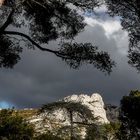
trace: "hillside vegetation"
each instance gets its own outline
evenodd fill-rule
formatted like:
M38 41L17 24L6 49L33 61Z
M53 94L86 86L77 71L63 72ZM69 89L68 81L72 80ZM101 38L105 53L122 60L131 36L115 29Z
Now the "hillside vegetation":
M118 119L113 122L101 124L93 121L96 121L90 117L88 118L90 111L84 106L80 103L64 102L57 102L45 105L40 109L25 109L21 110L9 109L4 109L0 111L0 140L133 140L131 139L139 140L140 138L139 132L140 128L139 116L138 112L140 109L140 91L131 91L129 95L123 97L121 101L119 114ZM65 108L67 113L71 113L68 115L69 119L67 124L54 119L52 116L54 117L53 110L57 108L57 112L62 111L58 108ZM44 127L45 131L40 131L43 133L37 133L36 128L36 121L39 128ZM55 124L53 129L51 129L47 126L51 126L49 122L59 124L59 127L55 127ZM75 111L80 113L81 120L79 119L75 120ZM83 138L78 134L86 132ZM34 119L35 116L39 117L43 116L42 118L38 118ZM42 124L43 121L45 123L39 126L38 124ZM77 108L80 107L80 110ZM46 116L46 120L44 119Z

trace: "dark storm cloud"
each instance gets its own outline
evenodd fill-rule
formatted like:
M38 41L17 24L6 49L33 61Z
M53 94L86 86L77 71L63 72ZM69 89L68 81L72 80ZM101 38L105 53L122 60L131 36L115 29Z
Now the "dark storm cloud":
M93 66L87 65L82 66L79 70L75 70L71 69L63 62L58 58L52 54L38 50L29 50L25 48L22 57L21 61L16 65L14 69L10 70L0 69L0 101L4 101L14 105L18 107L35 107L40 106L45 103L58 100L68 95L73 94L78 94L85 93L90 95L95 92L99 92L103 97L105 101L109 103L118 104L120 99L123 95L128 94L130 90L139 88L140 76L136 71L127 64L127 55L126 57L128 42L127 38L124 33L121 29L115 30L111 32L106 28L101 24L96 23L94 26L87 26L84 32L75 39L79 42L91 42L99 47L100 50L104 50L109 52L112 58L117 62L117 66L114 69L110 76L105 76L105 74L95 69ZM55 47L57 43L51 42L50 47L52 46Z

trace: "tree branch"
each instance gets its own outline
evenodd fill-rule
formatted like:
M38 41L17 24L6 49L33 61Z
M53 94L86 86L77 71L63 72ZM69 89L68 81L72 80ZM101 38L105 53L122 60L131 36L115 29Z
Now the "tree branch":
M0 29L0 34L4 33L3 32L9 25L12 21L12 16L14 12L14 10L13 8L9 15L7 19Z
M74 122L72 123L81 125L90 126L94 126L92 125L97 126L95 123L90 123L80 122Z
M35 46L39 49L43 51L47 51L53 53L57 55L57 54L60 52L56 51L42 47L37 43L31 39L32 38L27 35L23 33L14 31L3 31L3 34L12 35L20 36L25 38L29 41Z
M25 34L20 32L12 31L3 31L3 34L12 35L14 35L26 38L28 41L29 41L35 46L42 51L45 51L50 52L54 54L59 57L63 58L64 59L71 59L66 53L62 53L58 51L53 50L46 48L45 48L41 46L37 43L35 41L34 42L32 38Z

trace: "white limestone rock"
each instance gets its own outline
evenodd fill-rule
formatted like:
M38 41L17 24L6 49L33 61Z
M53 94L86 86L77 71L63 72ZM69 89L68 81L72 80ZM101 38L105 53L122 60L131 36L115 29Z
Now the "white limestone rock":
M91 110L94 117L98 117L99 119L96 121L103 124L104 123L109 123L109 122L106 116L106 112L104 108L104 103L100 94L96 93L95 93L90 96L82 94L78 96L79 95L74 95L68 96L63 99L66 102L78 102L82 104L83 105L84 105L88 106L90 110Z
M29 122L35 125L36 132L39 133L44 133L48 131L50 131L55 134L60 128L66 126L70 126L70 122L68 114L67 114L65 109L58 109L51 113L51 114L47 112L43 113L40 114L29 119ZM94 117L98 117L100 119L96 120L97 125L98 124L100 124L109 123L109 122L106 116L106 112L104 108L104 103L100 94L96 93L95 93L90 96L82 94L80 95L74 95L68 96L61 100L59 101L72 102L80 103L83 105L87 106L91 111ZM81 128L81 130L79 134L77 135L81 135L82 140L85 137L86 133L86 132L85 128ZM79 119L75 113L73 120L74 118L74 121L79 121Z

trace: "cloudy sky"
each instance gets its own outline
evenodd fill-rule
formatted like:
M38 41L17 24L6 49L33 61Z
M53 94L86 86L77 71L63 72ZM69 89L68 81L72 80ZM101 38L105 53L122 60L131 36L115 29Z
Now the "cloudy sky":
M76 70L70 69L63 61L52 54L38 50L30 50L26 48L24 50L21 57L21 61L12 69L0 69L0 107L9 107L14 106L19 108L28 107L38 107L44 104L49 102L56 101L66 96L73 94L86 94L90 95L93 93L100 93L102 96L105 103L117 104L118 105L122 96L126 95L132 90L139 89L140 77L136 70L127 64L128 37L127 32L122 30L120 24L119 17L112 18L104 14L105 8L101 8L103 9L98 10L100 17L96 17L90 13L85 13L85 21L88 25L86 27L84 32L80 33L76 40L80 42L90 42L99 46L100 50L108 51L110 54L112 59L116 61L116 66L110 76L108 76L101 72L97 70L91 65L83 65L80 69ZM58 43L55 42L51 42L48 47L54 46Z

